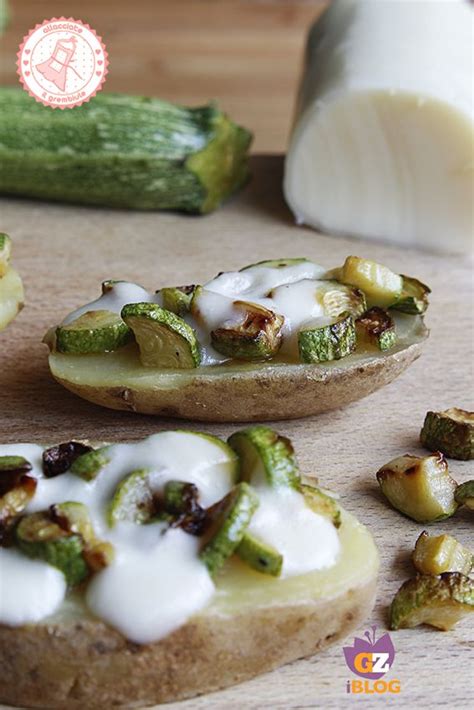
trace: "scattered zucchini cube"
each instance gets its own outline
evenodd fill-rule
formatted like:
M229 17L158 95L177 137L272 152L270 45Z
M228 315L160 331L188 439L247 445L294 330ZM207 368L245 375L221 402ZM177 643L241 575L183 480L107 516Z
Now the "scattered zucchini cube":
M464 575L458 572L448 572L438 576L428 575L421 575L409 580L402 585L392 602L390 612L390 629L395 630L402 628L412 628L422 624L427 624L442 630L449 630L460 620L474 612L474 582Z
M474 459L474 413L458 408L451 408L440 412L429 411L426 415L423 427L420 433L420 441L428 449L434 451L440 451L448 457L463 460L469 460Z
M407 455L396 458L381 468L377 473L377 479L383 493L394 508L412 519L422 523L429 523L447 518L453 515L458 506L455 500L454 495L457 485L449 474L447 462L441 453L439 452L423 458Z
M455 491L455 499L460 505L464 505L470 509L474 511L474 480L469 480L458 486Z
M445 572L459 572L466 575L470 573L474 563L474 558L472 552L460 544L455 538L447 534L432 537L424 530L417 540L413 554L413 562L415 567L420 574L438 575Z

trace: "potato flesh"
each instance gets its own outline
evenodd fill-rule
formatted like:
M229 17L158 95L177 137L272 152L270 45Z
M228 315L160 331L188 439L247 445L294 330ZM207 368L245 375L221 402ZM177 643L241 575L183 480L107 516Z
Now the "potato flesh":
M9 267L4 275L0 279L0 330L6 327L11 320L15 317L23 305L24 299L24 292L22 282L19 275L13 268Z
M467 1L417 3L334 0L329 9L314 27L308 40L305 70L300 90L296 121L285 165L285 196L298 221L332 233L346 234L459 253L472 251L472 156L473 123L471 78L470 74L473 12Z
M330 599L362 585L376 576L379 564L379 558L376 546L370 533L355 517L342 510L342 524L338 531L341 544L341 553L335 565L330 568L292 577L277 579L253 570L236 558L231 559L216 580L217 590L210 604L199 616L229 616L243 614L258 607L274 607L302 603L320 598ZM45 624L66 621L72 617L87 615L88 613L79 596L73 595L68 598L61 608L55 615L44 620Z
M112 353L102 354L75 355L52 352L49 356L49 364L54 377L79 385L86 385L96 387L127 387L139 389L158 389L170 390L183 386L199 375L220 378L230 377L242 372L258 373L269 368L270 364L239 364L235 363L223 365L202 367L189 370L154 370L144 367L140 362L138 348L132 344ZM420 342L427 336L422 321L417 317L397 314L393 316L396 324L398 339L396 346L389 351L392 353L401 350L416 342ZM370 360L387 357L381 352L372 349L360 350L339 361L317 365L318 371L331 370L335 363L338 370L362 365ZM271 364L272 368L284 368L289 371L298 371L305 367L314 369L315 365L298 364L292 365L274 360Z

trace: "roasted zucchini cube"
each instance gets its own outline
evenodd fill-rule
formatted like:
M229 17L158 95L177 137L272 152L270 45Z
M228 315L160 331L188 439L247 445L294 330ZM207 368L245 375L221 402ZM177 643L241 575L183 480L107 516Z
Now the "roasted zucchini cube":
M474 582L464 575L458 572L448 572L438 576L428 575L421 575L409 580L402 585L392 602L390 612L390 628L394 630L401 628L412 628L422 624L427 624L442 630L450 630L458 621L474 612Z
M59 569L64 575L69 586L73 587L84 581L90 574L103 568L113 560L114 552L113 547L110 543L102 542L96 539L88 511L83 503L70 501L51 506L50 510L27 515L21 519L15 530L15 543L24 554L35 559L41 559Z
M445 572L460 572L468 576L474 564L474 558L472 552L460 544L455 538L450 535L446 534L430 537L426 531L423 531L417 540L413 554L413 563L418 572L425 574L438 575Z
M454 495L457 485L449 474L447 462L441 453L438 452L424 458L408 455L401 456L393 460L381 468L377 473L377 479L381 488L382 492L394 508L418 522L429 523L447 518L454 514L458 506L455 500Z
M92 447L81 442L74 441L70 441L53 446L43 451L42 458L42 466L45 477L50 478L55 477L64 473L70 469L76 459L87 453L92 451Z
M70 468L70 472L86 480L90 481L97 477L100 472L110 461L109 447L107 446L99 449L88 451L75 459Z
M15 542L19 549L26 555L35 559L41 559L59 569L64 575L69 586L75 586L85 580L89 574L89 569L83 555L84 542L80 534L71 533L64 529L57 523L53 522L48 512L39 512L26 516L21 519L15 531Z
M460 505L464 505L470 509L474 511L474 480L469 480L458 486L455 491L455 499Z
M386 310L379 307L372 307L355 320L357 343L375 345L378 349L384 351L390 349L396 342L397 338L395 328L395 324L391 316Z
M440 451L448 457L463 460L469 460L474 458L474 413L458 408L451 408L440 412L429 411L426 415L423 427L420 433L420 441L428 449L434 451Z
M0 542L6 535L7 529L9 529L15 517L24 510L35 494L37 483L36 479L28 475L32 468L31 463L21 456L10 455L8 456L0 456Z

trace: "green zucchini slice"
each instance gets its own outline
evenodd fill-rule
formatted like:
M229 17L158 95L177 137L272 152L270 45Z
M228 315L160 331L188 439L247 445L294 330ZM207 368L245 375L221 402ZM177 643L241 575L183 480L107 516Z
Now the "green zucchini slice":
M69 501L51 506L49 512L51 520L56 523L70 534L77 534L81 536L83 543L83 549L82 554L90 571L97 572L110 564L114 558L114 549L111 543L99 541L96 537L87 507L81 503L72 501Z
M163 308L174 313L179 316L183 316L190 311L191 303L196 286L192 285L187 286L173 287L164 287L157 292L162 296Z
M89 311L80 316L69 324L60 326L56 330L56 348L58 352L79 354L111 352L127 344L133 337L130 329L118 314L105 310Z
M456 502L467 507L472 510L474 510L474 480L470 480L461 484L456 488L455 493L455 498Z
M139 524L144 524L153 520L157 511L157 506L156 495L153 491L150 485L150 478L151 472L147 469L139 469L132 472L121 481L117 487L114 495L109 505L108 516L108 522L110 527L114 527L119 521L127 521Z
M45 478L52 478L62 474L69 470L77 458L86 453L92 451L92 447L82 442L74 441L69 441L48 448L43 451L42 458L42 467Z
M424 314L429 305L429 296L431 289L425 284L415 278L402 275L402 291L397 300L389 307L395 310L403 312L412 315Z
M420 435L420 441L426 448L432 451L440 451L449 457L461 460L467 460L474 459L474 413L457 408L452 408L439 412L428 411Z
M474 612L474 582L464 575L458 572L448 572L438 576L428 575L420 575L404 583L398 591L391 604L390 617L390 628L394 630L401 628L412 628L422 624L428 624L442 630L450 630L458 621Z
M256 571L276 577L280 576L283 564L283 556L273 547L269 545L247 531L235 551L236 555L244 562Z
M211 332L211 341L214 348L220 353L234 359L250 361L260 361L269 359L275 356L281 346L282 340L282 335L281 331L284 321L283 317L260 305L243 301L234 301L234 308L243 313L243 322L217 328Z
M163 504L165 509L168 513L178 515L193 509L197 503L199 495L198 489L196 485L192 483L183 481L171 480L166 483L164 489L164 499Z
M300 488L301 492L304 496L307 505L316 513L330 519L336 528L339 528L341 524L341 514L339 506L335 499L322 491L319 487L311 485L302 484Z
M356 346L356 333L354 320L351 315L346 313L333 323L306 327L298 331L298 345L300 360L305 363L313 363L324 362L344 358L353 352Z
M195 368L199 366L201 359L199 344L195 333L191 326L174 313L155 304L149 303L127 304L122 310L121 315L126 324L132 329L140 350L140 358L143 365L147 367L185 369Z
M40 559L60 569L63 573L69 586L73 587L81 583L93 572L98 571L112 562L114 555L114 547L109 543L100 541L96 539L91 520L86 506L80 502L69 501L51 506L49 510L28 515L21 519L15 530L15 543L22 552L31 558Z
M291 441L267 426L259 425L239 430L229 437L228 443L239 457L240 465L240 479L254 485L268 484L272 487L283 486L298 489L300 484L300 476L298 466Z
M355 322L357 342L374 345L380 350L384 351L389 349L395 345L397 338L395 328L395 324L389 313L384 309L375 306L364 312Z
M234 552L243 538L253 515L258 506L258 497L252 488L246 482L241 482L223 499L210 508L207 513L211 520L206 536L207 540L200 552L200 558L206 565L211 575L215 576L227 560Z
M398 300L402 292L403 286L403 280L401 276L393 272L387 267L374 261L354 256L349 256L342 267L332 272L341 283L350 284L359 288L365 293L369 307L373 306L388 307Z
M75 459L70 468L70 472L88 481L95 479L100 472L110 461L109 446L87 452Z
M323 307L324 315L330 318L337 318L345 313L355 317L360 316L366 309L366 299L364 293L358 288L339 283L336 281L327 281L318 286L316 292L316 297Z

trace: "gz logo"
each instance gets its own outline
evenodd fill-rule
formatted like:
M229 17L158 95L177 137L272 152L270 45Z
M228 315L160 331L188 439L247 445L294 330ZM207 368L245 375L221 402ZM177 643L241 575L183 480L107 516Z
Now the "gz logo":
M370 694L400 693L400 681L395 679L389 681L379 680L390 670L395 658L395 649L388 633L383 634L380 638L376 640L376 627L372 626L372 634L367 630L363 639L355 637L353 646L344 647L343 651L347 665L352 672L365 680L347 680L346 693Z

